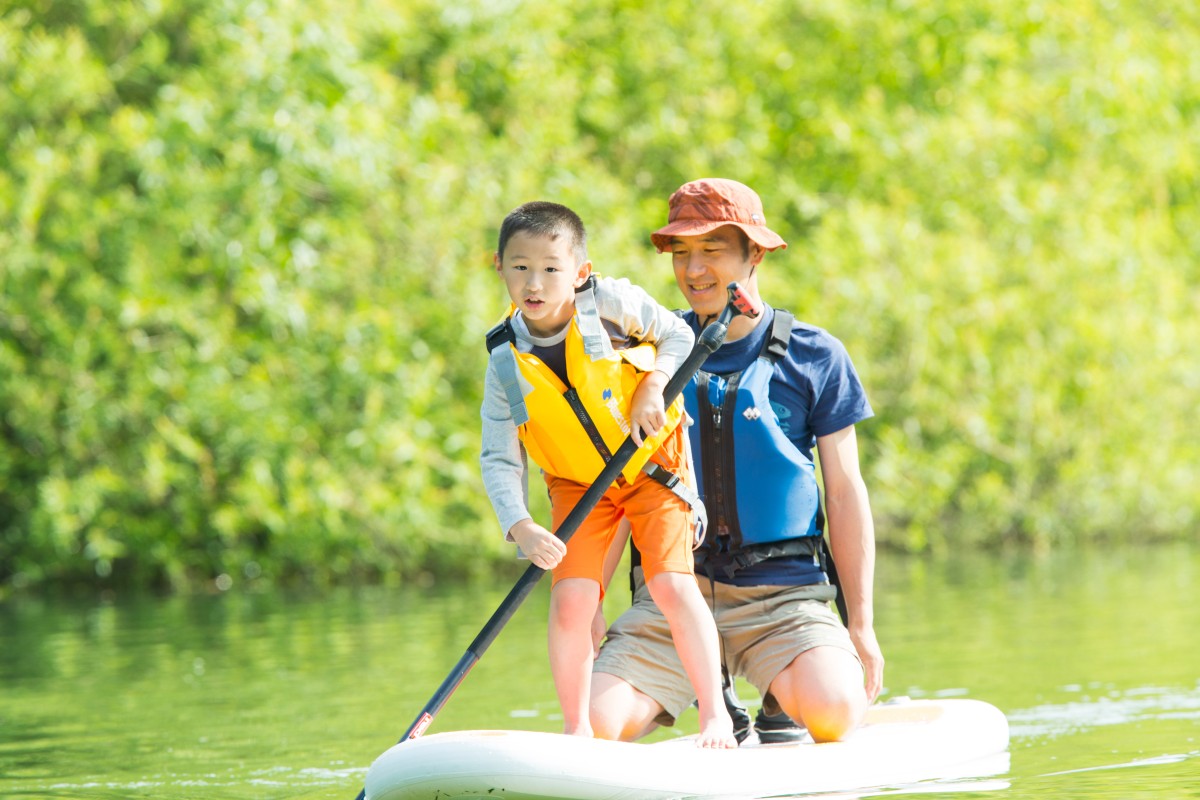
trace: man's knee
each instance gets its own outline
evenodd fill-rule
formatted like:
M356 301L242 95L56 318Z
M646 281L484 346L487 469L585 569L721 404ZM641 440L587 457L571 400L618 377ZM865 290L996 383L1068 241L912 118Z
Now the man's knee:
M685 601L686 593L697 592L695 579L692 575L684 573L662 572L647 580L647 587L655 603L667 618L672 616L672 612L681 606Z
M654 719L662 710L658 703L635 688L623 679L609 673L595 672L592 676L590 707L590 719L594 734L597 738L626 741L633 741L645 735L657 727Z
M835 741L846 737L863 721L868 705L861 667L854 656L837 648L816 648L800 655L772 682L770 690L786 713L806 727L815 741Z
M860 688L856 694L849 694L838 697L824 697L821 701L806 708L803 713L803 721L813 739L818 742L837 741L846 737L860 725L865 714L867 705L865 691Z

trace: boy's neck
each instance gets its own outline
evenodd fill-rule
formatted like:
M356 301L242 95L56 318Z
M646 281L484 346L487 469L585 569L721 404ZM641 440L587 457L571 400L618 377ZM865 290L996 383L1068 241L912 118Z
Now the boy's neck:
M549 329L539 326L535 327L519 310L516 314L520 317L525 328L531 337L539 339L552 339L561 335L568 328L573 317L569 317L566 321Z

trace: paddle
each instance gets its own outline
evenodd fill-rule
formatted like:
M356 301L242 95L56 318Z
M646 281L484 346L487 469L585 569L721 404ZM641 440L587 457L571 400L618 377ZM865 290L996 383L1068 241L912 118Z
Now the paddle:
M531 564L522 575L449 674L406 731L400 742L420 737L426 730L471 669L479 660L546 571ZM728 302L716 320L705 327L692 350L664 389L664 405L669 406L680 393L704 362L724 341L730 321L739 314L755 318L762 311L754 300L744 294L736 282L727 286ZM624 441L564 520L554 535L567 542L639 448L630 436ZM356 800L365 800L365 787L358 795Z

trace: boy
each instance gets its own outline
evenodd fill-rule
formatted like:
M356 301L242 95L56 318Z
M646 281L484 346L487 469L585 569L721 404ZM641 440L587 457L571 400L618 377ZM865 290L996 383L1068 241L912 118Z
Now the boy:
M594 654L591 627L603 593L604 559L621 518L628 518L643 560L649 592L668 620L673 641L698 699L701 731L696 745L708 748L736 747L732 722L722 700L716 626L693 577L694 516L689 504L666 485L674 475L689 479L680 403L664 409L663 389L695 341L689 327L630 282L592 276L583 223L572 210L554 203L532 202L514 209L502 223L494 264L513 302L508 318L488 334L489 357L483 406L482 468L485 486L507 538L538 567L553 570L548 638L552 674L564 714L564 733L590 737L590 674ZM551 499L553 526L556 530L612 455L630 433L640 448L571 539L569 547L530 517L526 502L525 453L542 468Z

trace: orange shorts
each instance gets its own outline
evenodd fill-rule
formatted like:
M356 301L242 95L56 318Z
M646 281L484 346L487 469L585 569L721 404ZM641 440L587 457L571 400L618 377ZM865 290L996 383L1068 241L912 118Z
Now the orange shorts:
M600 583L603 597L603 564L622 517L629 519L633 541L641 553L643 570L647 580L665 572L693 574L694 513L689 505L668 488L641 472L631 484L620 478L604 494L567 543L567 553L551 574L554 584L565 578L588 578ZM552 530L556 531L587 490L587 485L545 474L552 507ZM681 477L686 469L684 445L685 428L681 425L662 444L652 460ZM685 479L695 485L689 473Z

